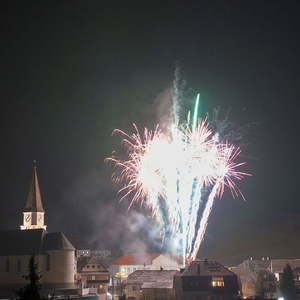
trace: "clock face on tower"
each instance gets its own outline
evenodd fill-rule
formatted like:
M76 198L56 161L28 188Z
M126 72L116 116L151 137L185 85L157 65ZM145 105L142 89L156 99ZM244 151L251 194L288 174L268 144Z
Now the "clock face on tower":
M25 220L26 222L30 222L31 216L29 214L25 216Z
M43 216L40 214L38 217L38 221L41 223L43 219Z

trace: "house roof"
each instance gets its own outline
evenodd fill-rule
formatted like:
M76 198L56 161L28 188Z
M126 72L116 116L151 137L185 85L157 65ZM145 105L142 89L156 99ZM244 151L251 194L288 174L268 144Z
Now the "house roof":
M31 230L16 230L4 231L0 232L0 256L17 255L32 255L42 253L49 250L74 250L74 248L62 232L48 233L42 229L33 229Z
M161 255L160 253L129 253L117 258L113 261L113 265L150 265L154 259Z
M231 271L218 262L213 260L195 260L190 263L182 273L178 273L178 275L183 276L231 276L235 276L235 274Z
M172 288L173 286L173 278L177 271L173 270L137 270L130 274L125 282L126 285L130 285L134 284L137 285L141 285L142 288Z
M92 265L96 266L95 270L98 272L109 272L103 263L103 258L102 258L98 256L93 256L91 257L80 257L77 261L77 268L78 272L84 272L86 271L91 272L91 268L90 270L85 269L87 265Z
M27 212L44 212L40 190L37 173L37 169L35 163L34 161L34 163L33 176L26 202L25 209L24 211Z

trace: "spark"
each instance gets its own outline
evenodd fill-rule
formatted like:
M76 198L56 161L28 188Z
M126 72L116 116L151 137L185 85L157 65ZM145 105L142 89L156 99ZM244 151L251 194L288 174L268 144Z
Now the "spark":
M112 178L123 186L119 191L121 199L130 198L129 208L136 203L140 203L144 205L150 210L160 226L163 237L169 232L172 238L181 240L182 255L185 261L195 259L205 234L208 221L215 199L223 195L225 188L229 188L234 197L242 194L235 183L250 174L239 171L240 167L245 164L238 161L241 150L236 146L225 141L221 141L218 132L214 132L206 119L198 119L199 94L198 93L194 110L192 123L190 126L190 112L186 121L182 124L170 124L169 129L164 132L157 126L152 130L144 128L141 132L135 124L133 134L128 134L120 129L113 131L123 137L122 142L126 152L126 158L122 159L115 154L107 160L113 163L115 170Z

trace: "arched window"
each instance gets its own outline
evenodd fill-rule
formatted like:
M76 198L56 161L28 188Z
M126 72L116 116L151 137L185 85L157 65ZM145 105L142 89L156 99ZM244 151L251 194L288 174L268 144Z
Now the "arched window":
M50 260L50 256L48 253L46 256L46 271L50 271L50 264L51 264Z
M18 259L17 264L17 272L21 272L21 261L22 260Z
M9 272L10 268L10 263L9 258L6 259L5 270L7 272Z

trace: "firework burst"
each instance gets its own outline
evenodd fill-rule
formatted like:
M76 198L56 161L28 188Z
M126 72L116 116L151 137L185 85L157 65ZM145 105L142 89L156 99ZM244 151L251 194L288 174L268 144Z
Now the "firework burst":
M248 174L238 171L244 163L236 162L241 151L238 147L225 141L221 141L217 132L213 132L206 119L198 119L197 113L199 100L198 94L192 123L189 118L183 125L171 124L167 132L162 132L157 124L153 131L146 128L141 132L134 123L134 131L131 135L117 129L113 132L123 136L122 143L126 151L126 159L122 159L116 155L106 159L114 164L115 171L113 176L114 180L122 184L120 191L121 199L130 198L130 207L135 203L142 203L152 212L152 216L157 220L163 236L170 235L173 240L180 240L182 254L185 261L195 259L204 236L208 220L215 198L222 196L225 186L229 188L233 196L242 195L235 183Z

